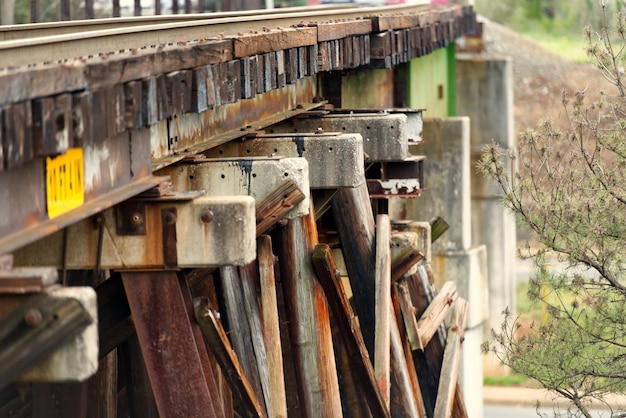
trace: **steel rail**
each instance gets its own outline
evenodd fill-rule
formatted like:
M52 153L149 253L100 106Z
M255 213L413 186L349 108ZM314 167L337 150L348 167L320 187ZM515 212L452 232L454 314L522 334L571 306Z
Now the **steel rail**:
M48 62L59 62L101 53L109 54L130 49L172 44L182 41L230 37L253 30L261 31L265 28L285 28L295 25L312 22L321 22L338 19L348 19L365 18L378 15L390 15L400 13L416 12L428 9L427 5L420 4L364 8L354 8L342 9L339 14L337 10L326 10L307 12L252 15L229 18L203 19L185 22L178 22L79 32L46 37L38 37L0 42L0 68L28 66Z
M213 12L185 14L152 15L95 19L85 19L69 21L10 25L0 25L0 42L22 39L53 36L72 33L111 29L127 28L134 26L139 26L222 18L232 18L259 15L259 10L247 10L245 11ZM340 5L327 5L294 7L273 9L263 9L262 14L267 15L291 13L312 12L318 10L338 10L355 7L344 4Z

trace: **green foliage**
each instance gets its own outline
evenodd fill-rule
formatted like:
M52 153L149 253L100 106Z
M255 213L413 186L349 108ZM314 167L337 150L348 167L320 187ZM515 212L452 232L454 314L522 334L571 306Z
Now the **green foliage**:
M542 246L537 252L524 251L523 256L534 258L540 270L529 282L528 293L529 300L540 304L545 313L540 321L533 323L529 332L522 332L519 319L507 314L501 329L493 331L493 340L484 346L515 372L531 377L548 389L570 400L582 415L589 417L588 406L591 399L603 399L607 393L626 392L626 182L626 89L623 83L623 52L626 45L626 20L622 14L612 15L617 25L612 30L608 23L611 15L604 6L601 11L602 24L599 31L586 30L589 56L616 91L611 94L600 94L600 100L589 103L584 90L562 96L563 111L569 121L569 129L563 133L555 129L549 120L543 121L537 129L523 132L516 150L505 151L493 144L485 149L478 167L482 173L494 179L502 190L503 203L535 234ZM556 254L561 262L577 268L574 272L552 272L546 261L547 254ZM520 171L511 176L507 168L518 164Z

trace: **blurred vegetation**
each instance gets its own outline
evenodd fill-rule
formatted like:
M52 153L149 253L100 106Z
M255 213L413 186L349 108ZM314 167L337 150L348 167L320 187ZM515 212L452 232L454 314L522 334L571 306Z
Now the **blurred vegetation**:
M572 0L568 1L548 0L501 0L496 2L488 0L476 0L475 7L478 13L495 22L508 27L532 39L551 51L574 61L581 62L589 62L585 49L586 44L583 27L590 26L596 28L602 27L602 9L600 0ZM626 10L626 0L605 0L609 7L606 8L609 21L613 19L615 13Z

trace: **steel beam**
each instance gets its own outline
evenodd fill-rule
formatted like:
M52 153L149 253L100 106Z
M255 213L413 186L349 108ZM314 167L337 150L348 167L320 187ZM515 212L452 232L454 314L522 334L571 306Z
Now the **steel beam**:
M364 179L363 150L363 142L360 134L350 134L315 132L317 133L287 134L259 134L255 138L241 141L233 141L208 151L204 154L213 158L226 157L271 156L301 157L307 160L309 167L309 180L311 189L347 187L355 187L363 183Z
M189 190L203 190L210 196L223 196L244 195L254 197L258 203L279 186L284 181L290 179L294 180L299 188L306 196L286 217L291 218L303 216L308 214L310 189L309 182L309 167L307 161L302 158L263 157L250 157L244 158L198 159L167 167L159 172L164 175L169 175L176 190L182 191Z
M128 210L110 209L103 212L98 223L93 217L71 226L64 230L36 242L16 252L14 261L16 265L49 265L70 269L110 268L114 269L131 268L142 268L207 267L225 265L244 265L254 260L256 251L255 236L256 225L254 200L246 196L202 196L186 201L182 200L145 202L137 202ZM128 228L118 228L127 224L145 226L133 232ZM104 232L99 234L100 227Z
M124 285L143 356L159 413L163 417L183 416L196 417L217 417L216 413L212 407L213 401L206 382L178 279L175 272L127 272L122 274Z

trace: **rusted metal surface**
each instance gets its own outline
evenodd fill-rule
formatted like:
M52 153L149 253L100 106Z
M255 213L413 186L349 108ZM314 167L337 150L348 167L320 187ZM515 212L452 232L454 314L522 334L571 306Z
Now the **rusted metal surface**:
M254 200L247 196L201 196L190 199L184 196L183 200L157 200L146 204L145 220L146 235L117 235L116 230L116 211L112 209L105 210L101 215L106 234L99 240L99 231L93 218L89 218L20 249L15 253L15 265L48 265L71 269L88 269L97 266L103 269L202 267L226 265L245 265L255 258L256 222ZM67 242L71 243L71 250L67 249ZM211 219L206 218L210 211ZM175 217L171 210L177 211Z
M47 219L43 211L45 207L45 199L42 195L44 174L41 170L42 165L30 164L32 170L17 172L13 171L6 177L0 176L0 207L3 213L9 215L0 219L0 253L10 252L58 231L71 224L108 208L124 200L151 188L158 184L162 179L155 177L148 177L118 188L90 201L79 208L51 220ZM39 173L39 177L35 177L35 173Z
M177 416L196 416L215 417L209 392L192 331L190 322L181 292L176 274L164 272L136 273L124 272L122 276L138 337L159 412L162 417Z
M303 112L305 106L309 108L319 106L319 104L311 104L316 95L315 91L317 84L314 77L307 77L280 89L272 90L248 99L221 105L217 108L200 113L189 113L178 116L169 122L163 121L151 127L152 157L154 164L165 165L176 159L170 157L178 154L197 153L236 138L244 136L247 132L262 129L271 124Z

